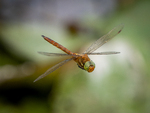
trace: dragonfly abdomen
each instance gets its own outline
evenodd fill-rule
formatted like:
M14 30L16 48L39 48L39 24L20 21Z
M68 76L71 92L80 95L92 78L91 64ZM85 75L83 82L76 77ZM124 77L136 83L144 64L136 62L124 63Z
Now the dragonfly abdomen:
M60 44L49 38L44 36L43 34L42 36L43 38L54 46L60 49L66 53L69 54L74 54L72 52Z

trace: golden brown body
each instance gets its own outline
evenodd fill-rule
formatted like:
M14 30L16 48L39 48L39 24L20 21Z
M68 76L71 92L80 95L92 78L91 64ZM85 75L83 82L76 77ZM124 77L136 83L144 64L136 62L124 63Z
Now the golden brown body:
M66 63L72 60L74 60L80 68L89 72L92 72L94 70L95 66L94 62L87 56L90 55L104 55L117 54L121 52L113 52L115 51L109 52L103 52L93 53L93 52L104 44L108 42L111 39L121 32L124 26L125 25L121 24L117 26L110 31L105 35L101 37L96 41L83 53L82 54L74 53L69 50L63 46L49 38L42 35L43 38L54 46L60 49L66 53L68 54L57 53L53 53L41 52L38 53L49 56L71 56L71 58L65 60L55 65L49 69L43 74L37 78L34 82L42 78L51 73Z
M87 61L91 61L87 54L82 54L74 53L69 50L63 46L51 39L47 37L43 36L44 39L56 47L60 49L66 53L74 56L72 56L72 57L75 62L77 63L78 67L79 67L84 70L85 70L84 67L84 66ZM91 72L94 70L95 66L92 66L86 71Z

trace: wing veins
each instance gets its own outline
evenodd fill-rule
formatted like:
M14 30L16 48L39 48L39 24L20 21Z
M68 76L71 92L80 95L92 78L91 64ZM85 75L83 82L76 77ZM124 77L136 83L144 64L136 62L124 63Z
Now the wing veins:
M92 53L93 52L104 44L106 43L114 37L121 32L124 26L124 24L121 24L117 26L110 31L105 35L100 38L89 47L84 53Z
M119 54L121 52L110 51L109 52L105 52L93 53L86 53L84 54L91 55L108 55L115 54Z
M71 59L67 59L57 64L50 68L44 73L41 75L36 79L33 81L35 82L43 78L57 69L66 63L72 60L74 58L69 58Z
M42 52L37 52L40 54L48 56L80 56L78 55L67 54L59 53L54 53Z

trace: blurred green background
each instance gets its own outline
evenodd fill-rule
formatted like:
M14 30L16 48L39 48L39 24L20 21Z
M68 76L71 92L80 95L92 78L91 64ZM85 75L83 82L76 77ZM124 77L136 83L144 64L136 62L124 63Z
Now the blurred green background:
M77 1L69 0L10 0L1 0L0 3L0 113L149 113L150 111L150 62L150 20L150 0L75 0ZM100 56L89 56L97 64L93 73L88 73L78 68L74 61L69 62L46 77L34 83L33 82L34 80L48 69L68 57L51 57L43 56L37 53L39 51L62 53L63 52L45 41L40 35L44 35L51 38L66 47L73 52L83 52L88 46L120 23L124 23L124 30L112 40L97 50L96 52L105 51L117 51L122 52L118 55Z

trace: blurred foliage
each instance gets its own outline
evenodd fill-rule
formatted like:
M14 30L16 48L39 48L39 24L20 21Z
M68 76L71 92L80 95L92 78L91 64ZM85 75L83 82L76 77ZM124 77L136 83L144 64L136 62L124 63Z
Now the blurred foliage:
M114 12L107 13L102 16L95 17L88 15L81 19L67 20L64 23L60 22L52 23L57 19L54 15L49 17L49 15L40 10L42 15L33 15L43 21L36 20L36 22L26 16L31 11L25 6L31 5L35 5L36 1L25 1L20 2L17 0L13 3L9 1L2 0L1 8L0 27L0 113L35 113L92 113L98 113L102 112L107 113L150 113L150 89L149 91L150 81L149 77L150 73L150 54L149 50L150 34L149 30L150 22L150 17L149 13L150 7L150 2L147 0L139 1L141 0L119 0L116 4L117 6ZM108 57L107 61L97 61L95 57L94 58L96 66L95 72L90 74L79 69L73 61L66 64L48 76L33 84L33 80L55 64L65 59L66 58L49 58L38 54L37 51L62 52L43 40L39 35L44 35L53 39L68 48L74 52L83 51L87 44L94 41L120 23L124 23L125 26L122 32L115 39L119 40L117 44L117 49L122 53L118 56ZM7 16L9 9L6 10L5 6L9 6L14 13L10 13ZM105 64L109 66L105 70ZM104 75L102 78L97 78L98 75L100 77ZM98 59L103 59L97 55ZM22 15L15 16L17 13ZM17 6L19 4L19 8L13 6ZM97 66L101 64L101 68ZM106 70L106 74L102 72ZM21 14L22 8L24 9ZM106 49L109 51L110 48Z

